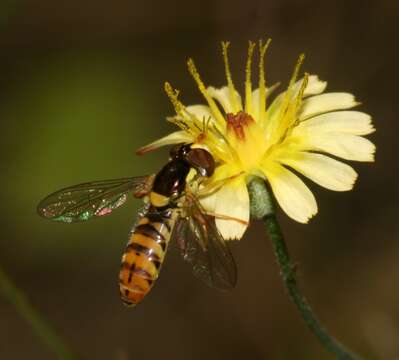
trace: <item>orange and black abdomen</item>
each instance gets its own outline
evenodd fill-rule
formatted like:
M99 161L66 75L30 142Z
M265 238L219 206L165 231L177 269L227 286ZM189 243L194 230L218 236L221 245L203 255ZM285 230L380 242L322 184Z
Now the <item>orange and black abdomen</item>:
M157 278L166 253L167 248L175 222L176 214L175 210L171 209L165 210L161 212L154 207L150 207L147 213L139 221L131 233L125 252L122 258L121 268L119 276L120 292L121 298L124 303L129 306L133 306L139 303L151 289L154 282Z
M182 193L185 187L187 174L189 173L190 167L188 162L177 156L167 163L157 174L154 180L152 190L149 195L150 206L146 214L141 218L131 234L122 261L119 278L121 300L128 306L137 305L145 296L149 292L158 276L178 213L177 210L172 208L171 200L172 196L176 196ZM188 150L187 146L183 148Z

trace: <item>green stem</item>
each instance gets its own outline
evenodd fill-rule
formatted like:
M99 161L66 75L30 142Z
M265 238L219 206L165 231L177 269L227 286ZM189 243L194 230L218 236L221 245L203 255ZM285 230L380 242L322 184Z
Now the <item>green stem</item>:
M296 306L301 316L309 328L316 336L324 347L327 350L335 355L338 360L360 360L360 357L351 353L341 344L327 332L315 315L304 296L300 292L295 275L295 266L291 261L284 239L281 229L274 213L263 216L263 218L272 243L277 260L281 270L281 274L286 288L292 300Z
M267 230L271 240L285 286L288 292L290 297L296 306L301 316L309 328L317 337L326 350L332 353L340 360L360 360L359 356L352 354L341 345L337 340L333 338L321 324L311 309L304 296L300 292L295 275L295 267L291 261L285 241L280 227L275 215L275 201L270 190L264 180L259 177L254 177L248 180L248 187L250 199L250 208L251 218L256 219L263 219L266 225Z
M59 360L70 360L74 358L67 347L58 336L50 325L32 306L24 295L13 283L10 278L6 274L0 267L0 291L7 300L14 306L17 311L30 325L35 333L56 355Z

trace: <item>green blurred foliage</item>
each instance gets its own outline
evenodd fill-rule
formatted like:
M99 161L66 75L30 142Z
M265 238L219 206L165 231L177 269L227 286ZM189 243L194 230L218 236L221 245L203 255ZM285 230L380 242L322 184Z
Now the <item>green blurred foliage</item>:
M71 184L98 179L102 179L141 175L153 171L159 167L159 161L152 157L145 164L134 154L134 150L142 144L141 139L150 137L150 129L144 126L147 107L151 107L151 100L146 98L144 71L136 71L143 65L131 63L126 57L99 52L88 52L82 51L58 55L32 67L32 72L13 88L2 111L2 117L8 121L3 131L5 142L1 143L4 151L12 152L12 157L3 162L7 175L1 179L1 185L4 190L2 201L9 204L7 213L8 221L14 221L17 217L21 223L16 233L24 242L15 246L33 247L37 250L46 245L55 247L50 252L62 253L66 249L87 248L101 232L97 230L88 237L87 244L69 241L61 234L64 230L62 225L54 228L59 241L48 240L45 235L50 224L41 221L33 214L36 204L40 198L50 192ZM26 241L23 235L28 228L44 237L39 241ZM90 227L75 226L78 232L90 232ZM134 213L137 204L129 209Z

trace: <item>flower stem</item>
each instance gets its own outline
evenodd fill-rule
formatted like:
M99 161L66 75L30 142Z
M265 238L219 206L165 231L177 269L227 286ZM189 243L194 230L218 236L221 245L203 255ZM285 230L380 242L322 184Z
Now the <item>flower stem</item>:
M56 355L59 360L70 360L74 358L71 352L55 332L51 326L34 308L29 302L25 296L13 283L10 279L0 267L0 291L3 295L15 308L18 313L28 322L35 333Z
M271 240L284 283L290 297L296 306L301 316L309 328L317 337L325 349L332 353L340 360L362 360L359 356L353 354L347 350L335 339L331 336L316 317L304 296L300 292L295 275L295 266L291 261L285 241L280 227L275 214L275 201L271 191L268 186L262 178L254 176L248 182L248 188L250 199L250 208L251 218L256 219L262 219L265 223L267 231Z
M301 316L309 328L319 340L325 349L335 355L338 360L360 360L360 357L351 353L347 349L328 333L326 329L321 324L313 312L306 299L300 292L295 275L295 266L291 261L284 239L281 229L274 213L263 216L263 219L274 249L278 264L281 270L281 274L286 288L292 300L296 306Z

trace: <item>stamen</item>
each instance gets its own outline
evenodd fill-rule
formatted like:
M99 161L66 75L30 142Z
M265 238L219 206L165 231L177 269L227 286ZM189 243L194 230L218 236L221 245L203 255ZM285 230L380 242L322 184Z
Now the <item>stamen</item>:
M276 137L280 139L284 138L290 130L295 123L296 119L295 113L297 109L298 103L298 99L301 99L306 88L308 79L308 76L305 75L294 104L292 90L293 92L293 87L296 81L302 64L305 58L305 54L301 54L298 59L282 104L280 112L281 120L277 127L276 132ZM297 97L300 96L300 98Z
M171 85L167 82L165 82L164 88L175 109L177 115L182 118L174 117L168 117L167 120L173 123L182 129L188 132L192 133L193 137L195 135L196 131L193 130L197 129L201 130L198 124L201 120L197 118L187 110L183 103L179 101L178 97L179 91L175 89L173 89Z
M305 58L305 54L303 52L299 57L296 65L292 76L289 84L289 88L287 92L291 91L292 87L296 81L297 78L301 67L303 63Z
M234 161L239 162L240 160L238 155L234 148L227 139L223 133L219 130L215 124L211 124L211 126L212 132L208 132L213 135L214 135L213 148L219 152L219 158L224 159L225 162L232 161ZM228 151L225 149L228 148Z
M296 98L296 105L295 107L297 111L301 105L302 101L303 95L308 84L309 74L310 73L305 73L298 94Z
M271 41L270 37L266 42L264 45L262 40L259 41L259 51L260 55L259 66L259 121L263 121L265 116L266 108L266 84L264 66L264 60L266 52L271 42Z
M253 41L249 41L248 48L248 53L246 67L246 71L245 92L245 112L251 114L252 110L252 95L251 74L251 66L254 49L256 45Z
M303 95L308 84L309 74L310 73L305 73L299 90L295 100L295 105L293 108L293 115L292 117L294 121L290 124L288 124L287 131L288 131L297 125L299 121L299 117L297 116L296 115L302 103L303 97Z
M243 109L240 108L240 107L235 88L233 83L229 64L228 57L228 48L230 44L230 42L223 42L221 43L222 47L222 50L225 69L226 77L228 85L230 96L230 100L233 106L233 110L235 114L237 112Z
M170 84L171 83L165 82L164 87L166 93L173 105L177 114L181 115L181 114L184 109L184 105L178 100L178 96L179 92L178 90L174 90Z
M183 130L189 132L191 132L191 130L189 126L185 121L180 119L176 116L169 116L171 117L166 117L166 120L171 123L177 126Z
M213 99L209 94L207 91L205 86L201 79L201 78L195 66L194 62L191 58L187 61L188 69L189 71L194 80L195 80L200 91L203 95L207 101L211 109L216 120L219 124L219 125L224 126L225 124L225 120L222 114L217 105Z
M304 60L305 56L306 55L302 54L299 57L297 62L292 76L289 83L287 90L285 94L284 100L281 106L281 114L285 113L289 104L291 100L292 94L292 90L293 86L295 83L299 73L300 68Z

